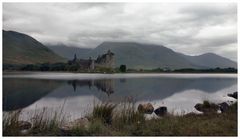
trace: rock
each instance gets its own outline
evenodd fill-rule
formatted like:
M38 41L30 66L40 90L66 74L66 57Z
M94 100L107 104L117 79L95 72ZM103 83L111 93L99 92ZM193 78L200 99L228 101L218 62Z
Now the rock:
M233 98L237 99L238 95L237 96L238 92L235 92L231 94L228 94L229 97L233 97Z
M152 114L154 110L154 108L151 103L146 103L148 104L139 104L138 109L138 111L144 113L148 114Z
M197 110L204 113L217 113L218 109L219 111L219 106L213 103L209 103L208 101L204 101L203 104L201 104L199 103L194 106L196 110Z
M202 112L203 110L203 104L198 104L200 103L197 104L193 107L197 110Z
M88 128L90 123L88 119L86 118L80 118L78 119L77 119L71 122L65 124L60 127L60 130L65 133L66 133L70 132L73 128L80 127Z
M32 126L33 125L29 122L25 121L18 121L18 126L20 130L27 130L31 128Z
M167 114L167 107L163 106L162 106L158 108L154 111L155 114L159 116L163 116Z
M220 110L223 114L225 112L231 107L225 102L219 104Z
M90 122L89 121L87 118L82 118L78 119L74 120L74 121L77 125L78 126L82 126L86 128L88 128Z

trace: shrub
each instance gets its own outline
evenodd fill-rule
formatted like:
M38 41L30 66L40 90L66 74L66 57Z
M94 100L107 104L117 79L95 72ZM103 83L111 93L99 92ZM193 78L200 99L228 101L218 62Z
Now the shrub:
M119 67L120 72L126 72L126 65L120 65L120 69Z

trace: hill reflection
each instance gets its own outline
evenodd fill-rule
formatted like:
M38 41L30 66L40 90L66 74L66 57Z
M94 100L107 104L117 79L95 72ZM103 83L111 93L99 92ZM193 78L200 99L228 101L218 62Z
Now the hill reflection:
M102 101L110 100L117 103L122 101L125 97L132 97L138 101L148 101L161 100L169 97L174 94L188 90L197 90L208 93L213 93L223 89L237 84L237 78L216 78L218 77L210 78L171 78L163 77L161 78L122 78L112 79L70 80L62 80L32 79L10 78L3 78L3 110L8 111L20 109L27 107L41 100L52 98L55 100L68 98L68 100L79 97L88 96L93 96L99 100Z

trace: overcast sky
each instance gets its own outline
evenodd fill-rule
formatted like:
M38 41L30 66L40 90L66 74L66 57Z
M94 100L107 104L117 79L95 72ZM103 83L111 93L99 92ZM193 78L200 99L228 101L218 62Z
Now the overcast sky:
M12 30L28 34L45 44L55 44L62 43L66 45L71 46L94 48L104 41L131 41L145 43L162 44L169 48L182 53L192 55L196 55L208 52L212 52L231 59L237 62L237 4L225 3L168 3L33 3L29 4L25 3L3 3L3 30Z

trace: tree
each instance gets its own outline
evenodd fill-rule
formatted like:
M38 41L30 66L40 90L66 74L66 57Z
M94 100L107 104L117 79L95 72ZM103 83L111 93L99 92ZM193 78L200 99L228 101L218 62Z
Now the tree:
M120 69L119 67L120 72L126 72L126 65L120 65Z

